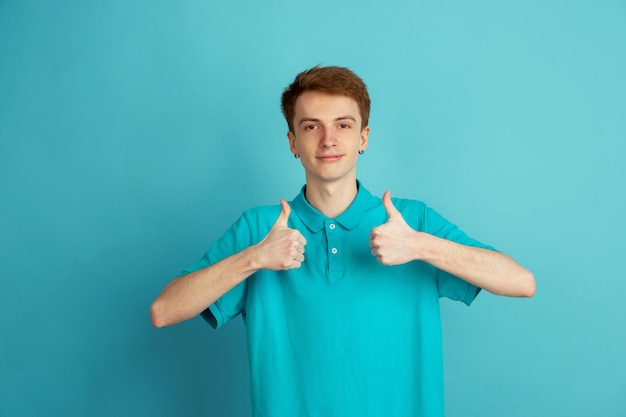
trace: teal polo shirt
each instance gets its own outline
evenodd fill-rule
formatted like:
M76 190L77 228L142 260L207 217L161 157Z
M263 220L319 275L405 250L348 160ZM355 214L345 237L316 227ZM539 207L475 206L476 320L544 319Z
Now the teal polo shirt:
M328 218L308 203L303 190L290 204L292 211L288 223L289 227L299 230L306 239L305 260L300 268L284 271L260 270L221 297L201 314L213 328L218 328L239 314L246 324L251 383L252 409L255 417L375 417L391 416L440 417L444 416L442 348L439 297L446 297L470 305L480 289L419 260L398 266L383 266L371 254L368 240L371 229L386 222L387 215L380 198L374 196L359 183L357 196L347 210L336 218ZM272 227L282 209L278 205L251 209L245 212L189 272L205 267L261 241ZM487 247L469 237L422 202L394 198L393 203L412 228L467 245Z

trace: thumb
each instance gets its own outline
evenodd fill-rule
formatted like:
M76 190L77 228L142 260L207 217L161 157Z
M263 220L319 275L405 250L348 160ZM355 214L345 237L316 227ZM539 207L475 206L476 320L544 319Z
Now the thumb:
M282 207L281 212L279 216L274 225L275 226L281 226L287 228L288 226L288 220L290 215L291 209L289 205L285 200L281 199L280 202Z
M398 211L391 200L391 195L390 190L387 190L384 194L382 200L383 205L387 213L388 217L388 221L398 217L402 217L401 213Z

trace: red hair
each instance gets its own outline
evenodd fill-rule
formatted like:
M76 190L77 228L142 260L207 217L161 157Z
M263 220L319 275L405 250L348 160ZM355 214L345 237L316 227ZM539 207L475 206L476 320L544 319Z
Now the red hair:
M359 108L362 120L362 124L361 128L368 126L369 115L370 111L370 98L365 84L362 79L347 68L334 66L321 67L319 65L304 71L297 75L294 81L283 91L281 99L281 109L289 127L289 130L293 132L293 121L295 110L295 105L298 97L306 91L316 91L331 95L339 95L346 96L355 100Z

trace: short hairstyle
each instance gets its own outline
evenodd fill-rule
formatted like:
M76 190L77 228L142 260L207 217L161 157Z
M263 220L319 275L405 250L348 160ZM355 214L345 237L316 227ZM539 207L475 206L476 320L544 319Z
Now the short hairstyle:
M281 108L288 125L290 131L294 132L293 119L295 115L295 105L298 97L303 93L307 91L315 91L331 95L339 95L346 96L355 100L359 108L362 120L362 124L361 128L368 126L369 115L370 111L370 98L365 84L361 78L347 68L334 66L321 67L319 65L304 71L297 75L294 81L283 91L281 99Z

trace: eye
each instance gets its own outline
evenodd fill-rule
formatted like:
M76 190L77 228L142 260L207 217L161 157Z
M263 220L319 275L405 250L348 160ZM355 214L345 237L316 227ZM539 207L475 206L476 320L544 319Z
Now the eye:
M310 124L311 125L307 125L303 128L306 130L312 130L316 128L316 125Z
M346 123L342 123L338 126L342 129L345 129L350 128L350 125Z

